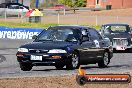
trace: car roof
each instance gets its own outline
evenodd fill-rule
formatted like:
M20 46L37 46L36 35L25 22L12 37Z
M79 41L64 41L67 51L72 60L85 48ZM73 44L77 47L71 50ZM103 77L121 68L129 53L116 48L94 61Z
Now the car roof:
M22 6L28 9L29 9L29 7L19 3L1 3L0 5L4 5L4 8L10 5L17 5Z
M111 23L109 24L105 24L101 26L129 26L129 24L121 23Z

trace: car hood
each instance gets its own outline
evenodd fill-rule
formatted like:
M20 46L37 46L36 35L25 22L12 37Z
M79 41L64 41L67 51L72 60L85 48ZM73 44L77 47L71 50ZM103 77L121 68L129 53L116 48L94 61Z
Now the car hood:
M31 42L33 43L26 44L21 46L20 48L34 49L44 49L48 50L53 49L66 49L64 48L69 47L75 44L68 42Z
M124 33L114 33L105 35L106 36L110 39L117 38L132 38L132 34Z

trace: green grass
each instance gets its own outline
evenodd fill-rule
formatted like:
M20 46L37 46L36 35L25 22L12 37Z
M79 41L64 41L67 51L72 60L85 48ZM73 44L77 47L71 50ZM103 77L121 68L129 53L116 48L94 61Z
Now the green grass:
M51 26L57 26L59 24L47 24L35 23L31 23L27 22L23 23L19 23L7 22L0 22L0 26L10 27L17 28L47 28ZM100 26L94 26L84 25L82 26L87 26L92 27L96 29L100 29Z
M46 28L50 26L56 26L58 24L48 24L34 23L27 23L29 22L24 23L20 23L6 22L0 22L0 26L10 27L19 28Z

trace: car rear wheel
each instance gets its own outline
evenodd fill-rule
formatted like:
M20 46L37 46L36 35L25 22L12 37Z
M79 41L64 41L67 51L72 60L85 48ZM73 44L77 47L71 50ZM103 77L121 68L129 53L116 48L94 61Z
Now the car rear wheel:
M67 63L66 68L66 69L70 70L74 69L79 68L80 64L79 63L80 57L79 59L79 54L77 52L73 52L69 61L69 63Z
M102 60L98 62L98 66L101 68L103 68L107 67L110 62L109 55L109 53L108 52L104 52L104 55Z
M22 71L30 71L31 70L33 66L31 64L27 63L20 63L20 67Z

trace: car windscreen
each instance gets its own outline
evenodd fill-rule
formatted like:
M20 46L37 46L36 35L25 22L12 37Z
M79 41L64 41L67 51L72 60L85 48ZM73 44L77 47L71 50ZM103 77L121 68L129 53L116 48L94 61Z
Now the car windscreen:
M111 33L125 33L130 32L130 30L128 26L104 26L103 30L104 28L104 33L108 34Z
M54 28L56 29L49 29L39 35L37 39L34 41L66 41L68 38L69 40L68 41L77 41L75 37L74 36L74 31L70 29L67 28L63 29L59 28L61 29L57 28Z

